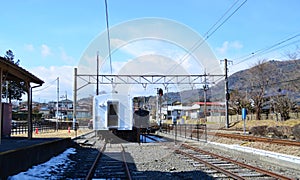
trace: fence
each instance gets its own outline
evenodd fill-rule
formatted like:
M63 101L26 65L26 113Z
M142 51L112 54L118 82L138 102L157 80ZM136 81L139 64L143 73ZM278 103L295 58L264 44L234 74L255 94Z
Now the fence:
M50 121L43 121L45 122L38 123L34 123L33 126L33 131L35 131L37 127L38 129L38 131L42 133L45 132L56 131L57 129L61 129L61 130L70 128L74 127L72 126L73 122L71 121L60 121L56 122ZM11 135L21 134L25 134L28 133L28 122L24 121L20 122L17 121L12 123ZM76 123L76 127L77 129L79 128L78 123Z
M279 113L273 113L269 114L261 114L261 120L272 120L281 121L283 120L280 115ZM224 123L225 125L226 120L225 116L208 116L207 119L208 122ZM242 120L242 115L229 115L229 123L236 122ZM251 113L249 114L247 114L247 120L257 120L256 115ZM298 119L300 116L298 113L289 113L290 118L293 119Z
M23 134L27 134L28 132L28 123L26 122L16 122L12 124L11 135ZM33 131L35 131L37 127L38 128L38 132L46 132L55 131L56 129L56 124L54 123L50 123L48 124L34 124L33 127Z
M175 139L178 136L186 139L197 140L197 141L202 140L207 141L207 128L206 124L171 124L162 124L161 131L168 134L174 135Z

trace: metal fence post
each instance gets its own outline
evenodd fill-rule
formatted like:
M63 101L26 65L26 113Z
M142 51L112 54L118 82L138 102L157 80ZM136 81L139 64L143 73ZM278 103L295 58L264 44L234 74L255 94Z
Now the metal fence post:
M199 124L196 125L197 133L197 141L199 141Z
M205 123L205 142L207 142L207 127Z
M186 138L186 123L185 125L185 140Z
M191 126L190 130L191 128L191 138L192 140L193 132L193 124L189 125Z
M180 126L179 131L179 136L181 136L181 124L178 126Z

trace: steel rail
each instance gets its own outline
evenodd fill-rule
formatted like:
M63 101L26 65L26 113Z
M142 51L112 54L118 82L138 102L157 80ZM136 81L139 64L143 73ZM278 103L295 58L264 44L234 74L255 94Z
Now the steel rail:
M132 180L132 179L129 168L127 164L127 161L125 155L125 150L123 145L121 145L122 149L122 156L125 168L126 173L128 180Z
M216 158L222 159L222 160L230 162L238 165L245 168L250 169L263 174L276 178L284 180L293 180L290 178L285 176L269 171L256 167L240 162L239 162L235 160L230 159L216 154L202 150L198 148L193 147L186 144L182 144L182 146L186 148L191 149L197 152L207 154Z
M106 143L105 143L101 150L99 152L94 162L87 175L85 179L86 180L91 180L93 178L95 171L95 170L100 159L102 155L106 148Z
M187 153L177 149L177 150L174 151L183 155L193 159L208 166L213 169L226 175L232 178L239 180L243 180L246 179L242 177L223 168L213 165L213 164L203 160L199 158Z
M217 133L211 132L207 132L207 135L223 137L228 138L241 140L250 141L263 142L277 144L283 145L296 146L300 146L300 142L296 141L288 140L279 139L271 138L260 137L245 135L235 134L227 133L223 133L215 132ZM192 129L192 133L196 133L198 131L194 129L193 131ZM200 132L204 130L198 130Z
M232 138L244 140L253 141L266 142L271 143L275 143L279 144L286 145L300 146L300 142L295 141L285 140L270 138L259 137L243 135L234 134L220 133L209 133L210 135L214 135L222 137Z

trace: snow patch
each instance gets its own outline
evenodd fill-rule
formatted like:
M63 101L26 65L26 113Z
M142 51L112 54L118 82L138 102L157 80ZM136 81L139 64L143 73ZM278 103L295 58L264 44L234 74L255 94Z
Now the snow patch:
M68 167L72 161L67 157L71 154L76 154L76 149L74 148L69 148L61 154L52 158L48 161L42 164L35 166L34 166L26 171L27 172L22 172L16 175L10 177L7 179L14 180L24 180L28 179L33 180L47 179L51 179L52 174L62 174Z

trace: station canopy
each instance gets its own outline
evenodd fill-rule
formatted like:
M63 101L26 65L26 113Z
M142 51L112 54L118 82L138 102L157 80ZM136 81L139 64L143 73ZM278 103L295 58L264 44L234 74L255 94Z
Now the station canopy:
M1 87L0 92L0 127L2 127L3 119L2 105L2 87L3 81L25 82L25 87L27 94L28 102L27 100L28 112L29 112L27 117L28 121L28 138L31 139L32 137L32 119L31 115L32 107L32 94L31 90L32 88L42 86L42 84L45 82L28 71L24 69L10 61L2 57L0 57L0 83ZM2 128L0 128L0 143L1 145ZM30 83L34 83L38 85L32 87Z
M36 84L41 85L45 82L31 73L17 65L12 62L9 61L2 57L0 57L0 67L2 70L2 80L14 81L18 82L22 81L30 83L31 82Z

